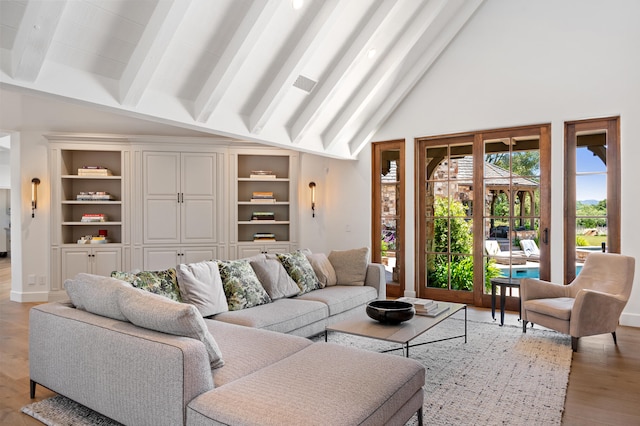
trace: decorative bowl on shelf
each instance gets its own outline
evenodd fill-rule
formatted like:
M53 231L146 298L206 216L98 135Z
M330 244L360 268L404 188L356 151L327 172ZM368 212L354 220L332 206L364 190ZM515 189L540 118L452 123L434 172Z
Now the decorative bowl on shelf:
M376 300L366 304L366 312L369 317L384 324L397 324L411 319L415 314L415 309L412 303L390 300Z

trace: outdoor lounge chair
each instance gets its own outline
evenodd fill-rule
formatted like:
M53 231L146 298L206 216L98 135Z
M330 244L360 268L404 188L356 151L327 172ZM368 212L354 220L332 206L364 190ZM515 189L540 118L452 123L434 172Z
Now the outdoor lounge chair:
M577 342L580 337L607 333L611 333L616 344L616 330L620 316L630 296L635 268L635 258L619 254L594 252L588 256L581 271L570 285L562 285L531 278L523 278L520 283L523 332L526 332L528 321L572 336L572 350L577 351Z
M528 261L536 262L540 262L540 251L535 241L531 239L520 239L520 245Z
M518 252L512 252L510 257L510 252L503 252L500 247L498 241L494 240L485 240L485 250L487 255L497 263L501 264L522 265L526 264L526 257L524 257L524 253Z

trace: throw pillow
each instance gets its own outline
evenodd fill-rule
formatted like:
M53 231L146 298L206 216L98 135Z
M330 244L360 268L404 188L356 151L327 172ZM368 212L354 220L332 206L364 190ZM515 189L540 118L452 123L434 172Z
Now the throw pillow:
M249 262L245 260L234 260L232 261L219 261L218 266L228 304L228 309L231 311L239 310L268 303L270 303L271 299L261 284Z
M203 317L205 317L228 311L228 307L219 271L217 262L213 261L204 261L195 263L178 265L176 269L177 275L177 281L182 301L194 305L199 310Z
M369 247L365 247L357 249L339 251L335 250L330 253L328 258L335 271L337 279L337 284L342 285L364 285L369 259Z
M119 290L118 297L118 304L122 312L129 321L137 326L173 335L189 337L199 340L204 344L208 354L210 363L212 368L218 368L224 365L220 350L215 340L209 331L202 316L195 306L173 301L165 297L134 288Z
M161 271L143 271L134 273L130 272L113 271L110 276L130 283L133 287L142 289L152 293L161 295L175 301L181 301L180 293L177 280L176 270L173 268Z
M84 273L79 273L72 279L67 279L64 283L64 287L72 303L76 308L102 316L123 321L127 320L120 310L117 302L118 294L118 290L122 288L131 288L130 284L117 279Z
M324 253L307 254L305 253L321 285L321 289L327 286L333 286L337 284L337 279L335 270L328 258Z
M289 275L296 283L300 289L300 294L304 294L320 288L320 284L311 265L305 255L300 252L293 252L295 253L277 254L277 257L282 264Z
M272 300L294 296L300 292L298 285L294 282L282 265L277 259L270 259L265 258L258 260L252 260L250 264L262 285Z

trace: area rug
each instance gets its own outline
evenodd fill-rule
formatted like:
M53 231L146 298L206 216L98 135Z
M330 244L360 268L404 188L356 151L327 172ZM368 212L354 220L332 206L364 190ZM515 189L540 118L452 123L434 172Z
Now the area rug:
M531 424L560 425L561 421L572 355L570 337L551 331L532 328L524 335L520 327L468 321L468 340L465 345L464 339L449 340L411 348L409 356L426 366L424 413L425 425L526 425ZM22 407L22 411L49 426L84 425L116 426L120 424L61 396L57 396ZM376 351L391 349L399 346L371 339L331 332L328 337L330 342ZM464 333L464 321L452 317L417 339L417 343ZM417 425L416 416L407 425ZM324 336L317 336L313 340L324 341ZM402 351L397 351L395 356L402 356Z

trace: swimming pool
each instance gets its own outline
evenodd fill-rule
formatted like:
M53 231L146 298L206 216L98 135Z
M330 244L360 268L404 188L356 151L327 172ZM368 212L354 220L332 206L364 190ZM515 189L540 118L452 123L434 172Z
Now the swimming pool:
M512 266L511 271L511 276L514 278L539 278L539 267L522 267ZM509 268L505 268L501 270L501 275L499 276L505 277L509 276ZM577 265L576 270L577 274L579 274L582 268L582 265Z

